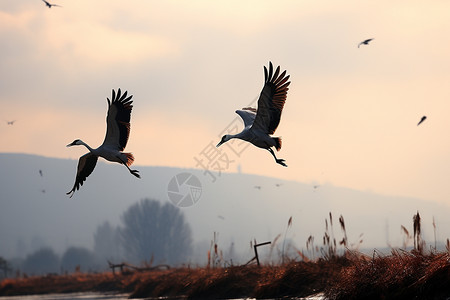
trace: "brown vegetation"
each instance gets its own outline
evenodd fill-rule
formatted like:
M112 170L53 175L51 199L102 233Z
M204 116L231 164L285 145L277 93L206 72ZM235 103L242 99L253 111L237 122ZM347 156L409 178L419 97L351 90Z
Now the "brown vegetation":
M352 260L352 263L341 271L339 275L335 277L325 291L326 298L336 300L345 299L447 299L450 295L450 256L448 252L442 253L433 253L426 255L416 250L410 252L394 250L390 256L379 256L375 251L373 259L364 259Z
M333 262L322 260L318 262L292 262L284 266L269 266L259 267L255 265L224 268L183 268L164 270L158 270L115 275L111 273L94 274L54 275L5 280L0 283L0 296L32 294L82 292L87 291L115 291L131 293L132 297L138 298L153 297L167 297L182 296L190 298L225 298L256 297L260 298L290 296L307 296L324 290L329 278L335 277L347 260L340 259Z
M0 284L0 296L55 293L86 292L90 291L103 292L115 291L129 293L135 298L158 297L217 298L229 298L252 297L260 298L305 297L323 291L327 299L409 299L413 298L428 299L446 299L450 294L450 256L448 252L423 254L415 250L409 252L396 250L386 257L374 252L374 257L368 257L355 252L348 252L343 256L330 259L321 259L315 262L291 262L283 266L245 266L222 268L183 268L137 272L130 272L115 275L111 273L91 274L53 275L3 280Z
M76 273L71 275L56 275L38 276L10 279L5 279L0 282L0 296L30 295L35 294L62 293L85 292L100 291L98 292L117 291L121 290L120 282L111 273L91 274Z

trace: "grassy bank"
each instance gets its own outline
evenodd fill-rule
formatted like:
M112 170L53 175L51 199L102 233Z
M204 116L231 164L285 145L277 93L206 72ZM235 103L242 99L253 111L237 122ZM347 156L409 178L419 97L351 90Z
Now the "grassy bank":
M338 276L334 277L325 290L325 294L328 299L338 300L345 299L449 299L450 295L450 257L449 252L441 253L432 253L425 255L415 250L409 252L397 250L392 252L390 256L380 256L375 252L371 259L362 259L352 260L351 264L339 272Z
M173 296L183 296L189 298L228 298L251 297L262 298L303 297L322 292L329 299L447 299L450 295L450 256L448 252L424 254L414 250L410 252L402 251L393 251L391 255L382 256L375 252L372 258L353 252L347 252L344 256L327 259L321 259L315 262L291 262L283 266L245 266L222 268L182 268L120 274L105 273L95 274L49 275L49 276L8 279L0 282L0 296L97 291L102 292L111 291L126 292L137 298Z
M319 293L332 300L350 299L450 299L450 242L447 238L446 251L438 252L431 247L428 252L421 237L419 212L413 218L413 236L402 226L406 236L414 241L414 249L410 251L393 249L389 255L383 255L375 250L371 257L349 249L343 216L338 219L344 237L340 243L335 242L333 230L333 219L330 212L326 225L322 248L314 247L314 238L310 236L306 245L313 257L322 257L312 261L301 252L297 251L298 256L294 260L284 256L281 265L250 265L226 267L222 264L208 263L209 267L197 268L180 268L161 270L154 267L123 269L123 273L113 273L85 274L80 272L69 275L54 275L6 279L0 282L0 296L82 292L115 292L129 293L132 298L167 297L183 297L193 299L261 298L304 297ZM338 256L337 245L344 247ZM218 255L216 242L213 254ZM209 256L209 260L216 261L215 257ZM287 229L292 222L289 218Z
M51 275L47 276L10 279L5 280L0 283L0 296L6 296L30 294L61 293L96 291L98 292L115 291L130 293L132 297L142 298L149 297L180 296L191 298L231 298L248 297L267 298L287 296L307 296L324 290L330 278L334 278L345 263L346 259L338 259L332 263L328 261L310 262L293 262L283 266L244 266L224 268L181 268L165 270L159 270L115 275L111 273L93 274Z

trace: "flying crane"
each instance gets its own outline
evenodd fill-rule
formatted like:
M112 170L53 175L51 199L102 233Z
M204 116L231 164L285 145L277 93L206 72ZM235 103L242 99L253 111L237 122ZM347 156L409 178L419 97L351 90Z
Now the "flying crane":
M74 140L73 142L67 145L67 147L78 145L84 145L90 152L80 157L78 164L75 182L73 188L66 194L72 197L75 191L80 189L86 179L93 171L97 163L98 157L102 157L108 161L115 162L122 164L129 170L132 175L140 178L139 171L130 169L130 165L134 162L134 156L130 153L121 152L125 149L129 137L130 129L130 120L132 107L132 94L127 98L127 90L123 95L119 87L117 94L113 88L111 101L107 97L108 105L108 111L106 120L107 124L107 129L105 139L102 145L95 149L91 148L88 144L79 139Z
M282 111L286 100L288 88L290 81L288 81L289 77L284 70L281 74L279 65L273 74L273 65L269 61L269 71L264 65L265 83L258 100L258 109L249 107L235 111L244 121L244 128L240 133L232 135L228 134L224 135L216 147L234 138L245 140L260 148L267 149L273 156L278 164L287 167L284 159L278 159L272 149L273 146L278 152L281 148L281 137L271 137L279 125Z

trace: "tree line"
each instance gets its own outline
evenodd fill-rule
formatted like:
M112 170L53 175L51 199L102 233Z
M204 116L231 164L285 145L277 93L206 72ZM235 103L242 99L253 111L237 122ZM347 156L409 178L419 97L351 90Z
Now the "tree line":
M146 198L132 205L121 215L121 225L113 226L107 221L99 225L93 235L94 245L92 250L82 247L69 247L60 257L51 247L44 247L28 255L25 259L11 263L0 257L0 261L5 267L0 277L11 277L20 273L36 275L54 273L68 273L76 271L87 272L105 270L108 266L107 261L120 262L126 262L138 265L143 264L165 264L174 266L186 263L192 252L192 236L191 229L180 209L169 203L162 204L158 201Z

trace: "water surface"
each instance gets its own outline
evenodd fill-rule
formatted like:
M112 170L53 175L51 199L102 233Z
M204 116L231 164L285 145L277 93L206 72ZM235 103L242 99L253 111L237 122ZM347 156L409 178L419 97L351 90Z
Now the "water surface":
M0 297L0 300L58 300L72 300L70 299L79 300L124 300L129 298L129 294L106 293L69 293L67 294L52 294L40 295L18 296L4 297Z
M0 300L124 300L129 298L129 294L106 293L69 293L67 294L54 294L40 295L18 296L4 297L0 297ZM323 295L319 294L304 298L289 298L292 300L324 300ZM181 299L179 298L166 298L162 297L160 298L146 298L149 299L156 299L160 300L163 299L167 300L176 299ZM244 299L233 299L236 300L246 300ZM251 300L250 298L246 298L247 300Z

